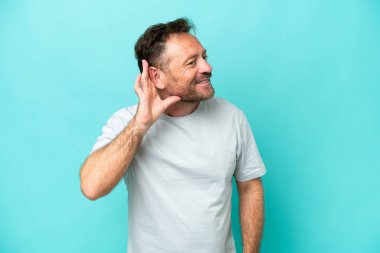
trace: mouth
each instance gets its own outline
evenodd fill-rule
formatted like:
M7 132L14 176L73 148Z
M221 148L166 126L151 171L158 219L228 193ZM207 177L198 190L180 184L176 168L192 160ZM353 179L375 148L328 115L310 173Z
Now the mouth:
M210 79L204 79L197 81L196 84L206 84L210 83Z

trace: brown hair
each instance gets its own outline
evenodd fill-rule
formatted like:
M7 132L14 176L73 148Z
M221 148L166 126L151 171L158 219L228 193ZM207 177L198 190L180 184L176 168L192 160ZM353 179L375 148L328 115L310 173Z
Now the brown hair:
M150 26L139 38L136 43L134 48L135 52L135 57L138 63L139 70L142 74L142 59L147 60L150 65L157 67L163 67L162 59L159 59L165 48L165 44L166 40L170 34L181 33L187 33L191 30L195 31L194 25L186 18L180 18L173 21L166 23L161 23L154 25Z

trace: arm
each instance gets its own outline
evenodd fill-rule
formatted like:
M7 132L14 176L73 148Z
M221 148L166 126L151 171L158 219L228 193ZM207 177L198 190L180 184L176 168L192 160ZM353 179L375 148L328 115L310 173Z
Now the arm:
M239 210L241 227L243 244L243 253L259 253L263 227L264 219L263 189L261 179L257 178L246 182L240 182L236 181L239 195Z
M127 170L140 144L147 129L136 124L136 120L134 117L128 125L112 142L96 151L88 157L82 166L80 173L81 181L81 189L83 193L88 199L95 200L109 193L117 184L121 179Z
M169 106L181 99L177 96L171 96L162 101L157 93L155 85L148 76L148 65L147 61L143 60L143 73L137 77L135 85L135 91L139 98L138 108L136 114L129 123L127 127L113 140L107 145L92 153L86 160L82 166L80 171L81 187L82 193L91 200L95 200L109 193L114 188L124 175L133 159L144 136L150 127Z

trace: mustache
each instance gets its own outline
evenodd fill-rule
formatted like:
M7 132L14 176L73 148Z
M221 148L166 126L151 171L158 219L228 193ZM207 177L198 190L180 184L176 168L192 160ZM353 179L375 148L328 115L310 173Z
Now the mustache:
M204 74L201 76L197 78L196 78L195 82L197 83L202 82L207 80L208 81L212 76L212 74L211 73L207 73L205 74Z

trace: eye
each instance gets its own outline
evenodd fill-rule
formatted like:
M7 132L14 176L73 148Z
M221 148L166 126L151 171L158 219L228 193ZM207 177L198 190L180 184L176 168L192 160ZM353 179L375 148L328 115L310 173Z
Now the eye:
M207 57L209 56L205 55L204 54L203 59L207 60L209 58Z
M190 62L186 65L193 66L194 66L196 62L194 60Z

